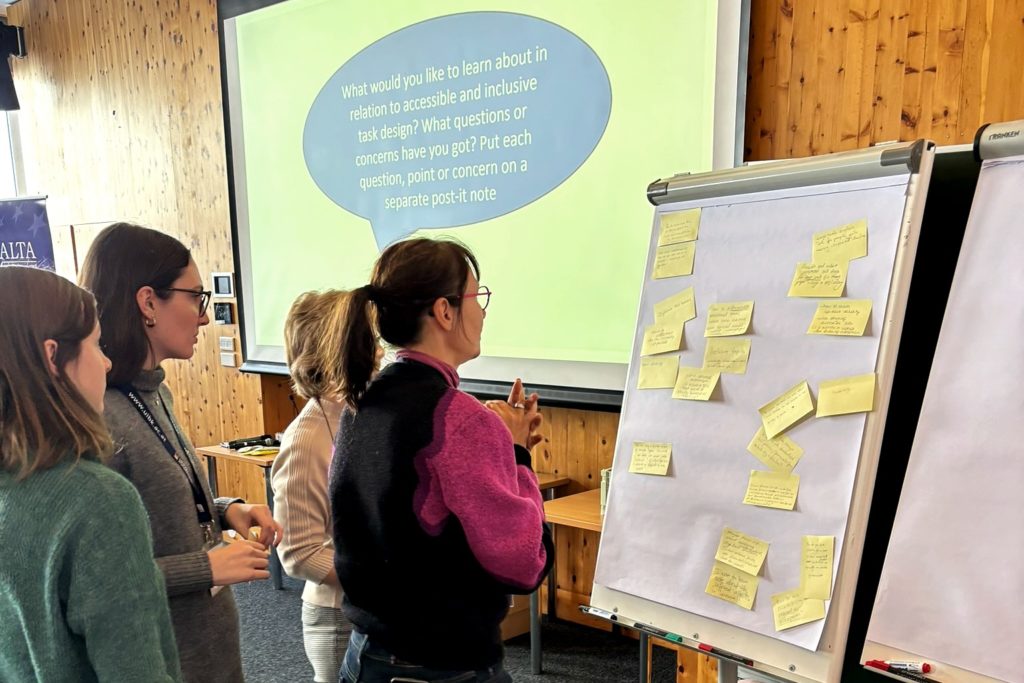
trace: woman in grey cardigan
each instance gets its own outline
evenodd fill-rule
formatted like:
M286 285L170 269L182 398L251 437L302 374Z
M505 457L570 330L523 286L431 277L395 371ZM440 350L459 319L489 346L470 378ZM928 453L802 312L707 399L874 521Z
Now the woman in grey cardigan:
M269 577L267 546L279 542L282 533L266 505L248 505L237 499L212 498L193 448L175 418L172 400L161 361L191 358L200 327L209 323L205 310L211 293L204 291L198 269L186 247L167 234L121 222L102 230L88 253L81 274L81 284L96 296L103 333L102 348L111 361L104 412L116 449L109 464L135 485L149 514L156 561L164 575L184 681L243 681L236 605L227 585ZM247 537L250 526L261 526L260 538L218 547L222 529L231 528Z

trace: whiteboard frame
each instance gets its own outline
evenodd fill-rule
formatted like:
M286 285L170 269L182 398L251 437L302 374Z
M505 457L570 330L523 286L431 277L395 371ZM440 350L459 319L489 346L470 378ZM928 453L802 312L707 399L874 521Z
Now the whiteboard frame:
M636 622L681 635L686 646L694 648L703 643L754 662L751 669L776 677L803 683L839 683L841 675L880 451L886 420L912 275L934 155L934 142L906 144L906 148L921 145L918 166L911 172L880 341L876 371L879 391L876 409L867 415L845 538L828 616L819 648L816 652L722 622L611 589L595 582L591 599L592 606L621 616L624 623ZM827 182L835 168L848 167L851 155L846 153L693 176L692 181L707 180L708 196L722 196L731 176L756 182L759 175L777 178L779 169L798 172L801 166L816 169L812 174L793 173L791 177L800 178L791 187ZM861 157L876 156L877 175L889 175L891 170L881 159L902 147L860 151L855 154Z

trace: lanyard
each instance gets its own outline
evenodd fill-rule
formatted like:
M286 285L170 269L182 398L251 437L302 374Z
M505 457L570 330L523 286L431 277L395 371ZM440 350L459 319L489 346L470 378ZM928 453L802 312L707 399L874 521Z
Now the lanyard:
M180 456L142 398L138 395L133 387L117 387L133 406L158 438L166 451L174 460L184 473L192 491L199 524L207 529L212 525L212 518L205 495L198 483L198 477L190 461L186 461L188 456L187 448L168 411L163 407L181 448L185 454L185 460Z

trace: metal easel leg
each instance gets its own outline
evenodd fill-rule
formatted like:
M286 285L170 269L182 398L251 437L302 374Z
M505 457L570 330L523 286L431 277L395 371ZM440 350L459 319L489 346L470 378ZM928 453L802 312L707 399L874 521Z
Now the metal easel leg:
M539 598L539 588L529 595L530 641L530 650L531 674L538 675L542 673L541 627L540 621Z
M640 683L647 683L649 677L648 664L648 649L650 638L648 634L643 631L639 631L639 648L640 656L639 679Z

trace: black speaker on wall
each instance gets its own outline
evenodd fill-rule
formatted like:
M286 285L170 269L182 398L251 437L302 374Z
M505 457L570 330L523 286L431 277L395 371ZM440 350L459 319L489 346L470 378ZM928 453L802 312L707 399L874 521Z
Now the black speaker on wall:
M26 56L23 27L13 26L0 22L0 110L10 111L20 109L19 103L14 84L9 56L22 57Z

